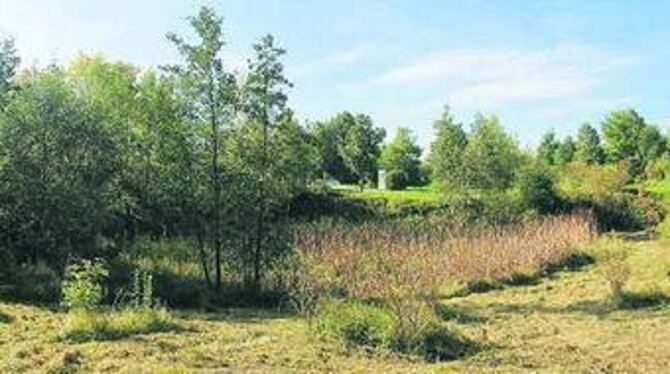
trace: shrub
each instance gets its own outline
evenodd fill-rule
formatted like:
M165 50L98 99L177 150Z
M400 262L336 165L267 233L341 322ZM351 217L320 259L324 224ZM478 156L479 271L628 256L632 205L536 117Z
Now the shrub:
M433 323L416 332L416 334L409 340L402 341L397 339L393 341L394 350L406 353L418 355L430 362L454 360L468 355L475 352L478 348L476 344L459 333L440 324Z
M556 191L554 185L554 180L553 176L548 170L538 167L532 167L523 171L518 177L517 184L522 200L527 207L535 210L540 214L550 214L555 213L561 208L561 200Z
M664 180L670 178L670 159L662 158L658 158L648 163L645 169L645 178L653 180Z
M282 276L283 282L284 299L285 305L298 314L310 318L316 315L321 300L325 295L327 286L324 280L325 270L321 268L309 258L300 252L296 251L277 269Z
M436 317L432 313L426 316L428 322L413 330L407 330L397 312L385 307L368 304L358 301L331 301L325 304L317 319L317 331L321 336L343 342L348 348L359 347L381 349L388 349L396 352L420 356L431 362L437 361L452 360L466 355L474 351L476 347L474 343L461 335L436 322Z
M407 187L409 182L406 174L401 171L395 170L390 170L386 173L385 178L386 188L390 190L405 190Z
M86 309L90 310L99 306L105 295L105 291L102 282L108 275L108 271L100 261L83 260L67 266L65 280L62 285L63 301L64 305L71 309Z
M57 272L42 261L39 261L35 264L23 264L17 268L13 275L12 286L10 290L10 296L20 300L36 302L57 302L59 299L61 284L61 279Z
M378 348L388 346L395 327L395 318L388 310L356 301L347 301L343 302L331 301L324 305L323 310L318 317L316 327L318 333L322 336L344 342L348 347L361 346Z
M613 302L618 305L623 301L624 289L630 275L630 267L627 262L627 253L630 249L630 245L623 240L618 238L609 238L602 241L596 245L596 250L598 258L602 263L601 270L601 274L609 286Z
M153 278L150 272L136 270L133 274L131 286L128 292L118 300L118 308L107 311L100 310L98 307L104 295L100 281L108 274L100 262L83 261L76 264L68 266L67 279L63 287L64 299L65 303L70 309L68 320L64 330L64 337L69 340L77 341L102 340L115 339L131 335L166 331L173 330L176 326L167 310L159 306L159 302L153 297Z

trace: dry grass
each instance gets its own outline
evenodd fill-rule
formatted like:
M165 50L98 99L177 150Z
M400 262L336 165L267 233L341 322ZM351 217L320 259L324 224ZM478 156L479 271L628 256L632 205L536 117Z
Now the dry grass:
M534 275L549 265L559 263L590 241L596 236L592 217L586 213L533 220L517 226L485 230L474 233L453 230L442 227L407 227L396 225L380 225L370 224L353 227L344 225L307 227L297 231L293 245L314 264L320 268L323 281L331 283L351 297L361 299L387 299L395 297L397 293L420 295L434 295L447 285L455 281L465 282L507 280L520 274Z
M547 372L552 373L607 373L611 372L648 373L666 372L670 362L670 315L664 307L618 309L608 302L611 292L602 274L602 264L597 262L579 272L563 272L542 280L539 284L453 298L444 301L445 307L451 311L452 320L468 337L486 344L487 348L476 355L448 363L429 364L420 359L374 355L342 348L312 337L303 319L254 310L234 310L208 314L182 313L174 318L184 330L134 336L114 341L75 343L59 339L60 330L67 318L66 314L55 313L46 309L15 304L0 303L0 372L14 373L31 372L109 372L134 373L265 372L278 373L301 372L357 372L446 373L450 372L489 373ZM632 243L626 260L632 270L624 292L639 294L658 292L670 295L670 241L648 241Z

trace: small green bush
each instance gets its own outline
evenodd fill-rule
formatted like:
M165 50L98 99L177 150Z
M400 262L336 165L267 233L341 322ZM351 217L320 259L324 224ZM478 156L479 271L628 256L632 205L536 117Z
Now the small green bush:
M325 304L321 313L317 319L316 328L319 335L344 342L348 347L359 346L379 348L389 344L395 325L395 317L386 309L353 301L346 302L329 302Z
M98 260L83 260L67 266L65 280L62 285L63 303L66 307L73 310L84 309L90 310L98 307L105 297L105 290L103 286L103 282L109 274L103 263Z
M396 191L401 190L405 190L408 185L408 181L407 176L403 172L396 170L391 170L386 173L385 178L386 187L387 189Z

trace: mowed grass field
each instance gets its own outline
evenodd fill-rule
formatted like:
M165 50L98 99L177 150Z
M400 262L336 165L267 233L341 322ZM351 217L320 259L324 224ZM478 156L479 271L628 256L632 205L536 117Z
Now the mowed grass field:
M247 310L223 310L216 313L175 312L179 331L133 336L113 341L74 343L61 340L61 330L67 319L65 314L44 308L0 302L0 372L162 372L166 373L215 372L399 372L626 372L633 373L666 372L670 364L670 308L661 296L634 309L616 308L609 300L610 290L602 275L604 265L597 261L578 270L555 273L534 284L508 287L503 289L444 300L446 323L482 344L482 351L454 362L429 364L419 359L346 348L334 342L323 341L311 334L308 322L300 318L271 311ZM625 290L635 295L670 295L670 240L631 242L627 260L632 273Z

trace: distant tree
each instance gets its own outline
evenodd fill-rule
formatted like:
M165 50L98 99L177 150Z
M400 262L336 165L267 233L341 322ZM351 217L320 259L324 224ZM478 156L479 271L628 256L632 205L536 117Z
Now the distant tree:
M538 147L537 151L537 155L538 159L548 165L555 165L557 152L561 144L557 140L554 131L548 131L542 138Z
M461 124L457 123L447 107L444 111L440 119L434 122L435 138L431 145L431 151L428 161L432 174L433 179L438 182L444 187L448 189L454 188L458 189L466 187L467 182L465 178L464 167L465 160L464 154L468 141L467 136Z
M656 127L650 126L644 120L636 111L630 109L628 110L616 111L609 114L603 123L603 133L605 141L604 149L608 160L614 162L623 160L627 161L630 166L630 171L631 175L636 176L642 173L648 162L661 155L666 152L667 145L665 140Z
M14 77L20 61L20 59L15 48L13 39L0 39L0 111L9 99L8 95L12 88L12 80Z
M635 111L631 109L612 112L606 118L602 125L602 130L605 142L604 148L608 160L614 162L626 159L630 160L639 158L639 146L641 137L646 126L645 120Z
M667 153L668 149L667 139L662 135L658 127L649 125L644 128L640 137L639 151L642 159L645 165L655 159L663 156Z
M541 214L548 214L555 213L560 207L561 200L554 186L555 182L553 176L546 166L532 164L523 168L520 172L516 182L523 202L530 208L534 209Z
M200 128L202 133L206 134L207 143L203 153L207 157L209 181L207 191L202 197L204 215L203 220L203 232L210 233L209 247L215 254L215 284L217 289L221 288L222 281L223 209L223 186L224 174L221 168L221 144L224 126L230 126L235 113L236 78L224 69L224 63L220 55L224 45L222 25L223 20L215 14L214 10L208 7L202 7L196 16L189 17L189 21L196 35L197 40L193 45L174 33L170 33L166 36L177 48L184 61L182 65L169 66L165 69L179 78L183 92L190 103L190 115L193 119L194 125ZM204 267L205 276L210 284L207 266ZM200 251L205 265L204 251Z
M331 177L343 183L352 183L357 180L355 176L345 163L340 153L340 148L344 143L346 134L348 130L355 122L355 116L348 112L344 112L338 114L330 120L318 122L314 126L313 133L320 153L322 177Z
M496 117L486 117L478 115L473 126L473 130L465 151L465 159L467 163L468 184L474 188L489 189L504 189L510 187L513 181L521 159L518 147L514 139L506 133Z
M563 165L572 162L574 159L576 150L576 146L571 136L568 136L561 142L556 150L555 157L554 155L555 164L559 165Z
M371 182L376 175L381 150L380 146L385 136L385 132L383 128L375 128L371 118L367 115L359 114L354 117L356 121L346 130L344 141L339 148L340 155L349 169L356 175L361 191L367 182Z
M399 172L406 181L406 185L418 185L421 181L421 161L420 159L422 151L420 147L416 144L416 140L412 135L409 129L400 127L397 130L395 138L383 148L380 161L381 166L388 172L393 171Z
M605 155L600 143L600 137L596 129L588 124L583 124L580 128L578 133L576 142L575 159L576 161L591 165L594 164L601 164L604 160Z

